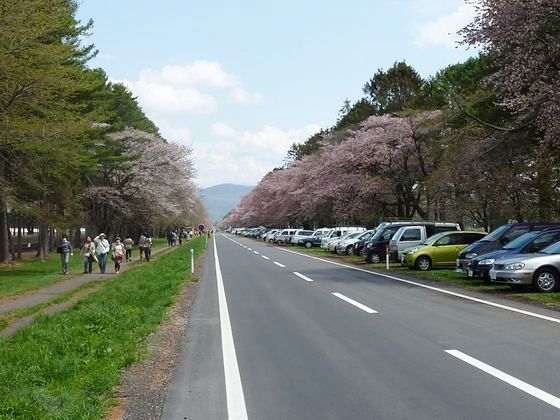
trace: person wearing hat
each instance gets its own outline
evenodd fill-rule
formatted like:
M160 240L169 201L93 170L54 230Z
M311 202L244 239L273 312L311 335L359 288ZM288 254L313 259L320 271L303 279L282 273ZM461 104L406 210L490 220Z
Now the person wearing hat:
M112 245L111 250L112 254L112 258L114 261L114 266L116 275L120 272L121 263L123 258L124 258L125 252L124 244L122 242L121 244L121 239L120 237L116 237L115 241Z
M96 252L98 258L98 262L101 274L104 274L106 269L107 256L111 248L109 243L107 239L105 239L105 233L101 233L94 238L95 250L95 254Z

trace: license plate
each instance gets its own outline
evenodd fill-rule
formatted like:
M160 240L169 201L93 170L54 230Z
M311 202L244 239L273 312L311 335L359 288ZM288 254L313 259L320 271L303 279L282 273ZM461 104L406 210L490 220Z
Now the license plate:
M467 271L468 277L473 277L474 275L473 270L468 269L470 270Z
M496 273L491 271L490 274L490 278L493 280L497 279L496 278Z

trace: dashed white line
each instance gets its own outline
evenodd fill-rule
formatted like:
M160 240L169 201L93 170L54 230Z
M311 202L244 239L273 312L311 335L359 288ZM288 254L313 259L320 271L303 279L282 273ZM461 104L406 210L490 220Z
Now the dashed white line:
M278 262L274 262L274 264L280 267L285 268L286 266Z
M374 314L378 313L378 312L354 300L345 296L340 293L336 292L337 293L332 293L332 294L340 299L345 301L362 310L370 314Z
M294 272L292 273L304 280L308 282L312 282L315 280L309 279L311 278L305 276L298 272Z
M257 251L253 251L254 254L259 255L261 254Z
M266 256L262 255L262 258L266 260L270 260L270 258Z
M222 347L224 368L228 417L234 419L246 420L248 418L245 401L236 354L227 302L219 261L215 237L213 243L214 247L216 278L217 284Z
M394 276L370 270L363 269L327 260L317 257L296 252L288 249L280 248L281 250L304 257L321 261L326 263L353 270L388 278L396 281L412 285L444 294L475 302L504 310L521 314L548 321L560 324L560 319L528 311L505 305L500 304L466 295L435 287L404 279Z
M494 377L499 379L520 390L533 396L534 397L551 405L560 410L560 398L557 397L531 385L510 375L457 350L445 350L445 352L481 370Z
M250 248L246 248L250 251L254 251Z

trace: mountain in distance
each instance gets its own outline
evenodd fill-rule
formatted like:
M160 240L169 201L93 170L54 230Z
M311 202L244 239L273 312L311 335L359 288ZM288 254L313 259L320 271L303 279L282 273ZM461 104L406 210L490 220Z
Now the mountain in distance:
M242 197L254 188L253 186L249 186L230 184L220 184L200 190L200 197L208 211L211 221L215 223L223 219L240 201Z

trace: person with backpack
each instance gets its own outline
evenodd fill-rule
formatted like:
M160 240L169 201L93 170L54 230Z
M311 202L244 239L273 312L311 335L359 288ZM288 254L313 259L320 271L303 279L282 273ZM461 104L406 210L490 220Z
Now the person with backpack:
M106 270L107 256L111 248L109 242L105 237L105 233L101 233L94 238L95 249L101 274L104 274Z
M132 248L134 244L134 242L130 235L127 235L126 239L124 240L125 256L126 262L132 261Z
M144 252L144 248L146 241L146 234L142 233L140 237L138 242L139 250L140 261L142 262L143 260Z
M150 260L151 255L152 239L150 235L147 235L144 245L144 253L146 261L147 262L151 261Z

